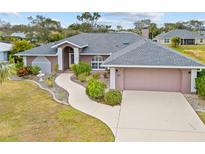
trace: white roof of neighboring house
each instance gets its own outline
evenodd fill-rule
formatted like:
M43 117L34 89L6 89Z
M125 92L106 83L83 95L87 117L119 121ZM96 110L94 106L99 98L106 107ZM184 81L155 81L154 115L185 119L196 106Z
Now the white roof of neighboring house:
M15 32L11 34L11 36L16 37L22 38L26 38L26 34L21 32Z
M6 43L0 42L0 52L10 51L12 48L12 44L8 43Z

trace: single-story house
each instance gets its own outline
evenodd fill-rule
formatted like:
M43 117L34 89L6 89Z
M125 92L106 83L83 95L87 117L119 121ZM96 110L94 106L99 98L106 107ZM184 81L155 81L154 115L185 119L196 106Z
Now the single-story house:
M23 39L26 39L26 34L22 32L15 32L11 34L11 38L12 37Z
M12 48L12 44L8 43L6 43L0 42L0 62L4 62L8 61L8 56L9 50L10 52Z
M43 72L49 73L54 69L54 65L58 64L59 71L63 71L70 68L71 64L77 63L80 61L84 61L89 62L93 70L103 70L106 68L110 69L110 89L129 90L140 90L163 91L176 91L186 93L195 92L195 79L197 75L197 70L200 69L205 68L204 65L185 56L172 49L169 48L138 35L134 33L123 32L119 33L111 32L113 33L83 33L55 42L44 45L16 54L23 57L25 65L36 65L40 66Z
M177 30L172 30L166 33L162 33L157 36L152 40L161 44L171 44L171 39L174 37L180 37L181 39L181 45L190 45L201 44L205 44L205 36L198 34L200 33L190 31L183 29L175 29Z

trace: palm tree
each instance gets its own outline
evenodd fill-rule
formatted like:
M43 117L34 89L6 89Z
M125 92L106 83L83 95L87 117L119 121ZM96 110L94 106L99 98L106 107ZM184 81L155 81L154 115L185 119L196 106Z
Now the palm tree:
M0 84L1 84L6 80L7 80L10 75L14 74L15 71L14 66L13 64L0 63Z

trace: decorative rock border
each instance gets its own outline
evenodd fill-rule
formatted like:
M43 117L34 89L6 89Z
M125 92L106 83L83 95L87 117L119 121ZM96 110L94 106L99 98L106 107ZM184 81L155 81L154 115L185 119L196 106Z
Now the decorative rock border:
M59 103L65 105L70 105L70 104L64 101L58 100L55 95L54 92L49 89L44 87L39 83L33 80L25 79L15 79L17 80L9 78L9 80L18 81L27 81L32 82L38 85L40 89L47 91L51 94L54 100Z

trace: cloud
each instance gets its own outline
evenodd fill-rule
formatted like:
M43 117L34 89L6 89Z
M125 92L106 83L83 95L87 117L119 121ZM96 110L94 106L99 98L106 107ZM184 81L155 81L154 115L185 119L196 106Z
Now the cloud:
M132 28L134 26L133 23L138 20L147 19L149 19L155 22L159 23L161 19L164 14L165 13L154 13L148 12L142 13L144 12L137 13L131 12L133 13L121 12L114 12L110 13L106 13L99 19L99 23L103 24L112 25L114 29L117 25L120 25L124 27L125 28Z
M12 16L19 17L20 15L20 13L16 12L3 12L1 13L0 14L0 15L5 16Z
M133 22L127 21L122 21L114 19L108 19L101 17L98 22L99 24L106 25L110 25L113 27L111 28L116 28L117 25L120 25L124 27L122 28L127 28L125 29L133 27Z
M137 20L146 19L150 19L154 21L157 21L161 19L161 18L164 14L165 13L160 13L154 12L156 13L148 12L143 12L145 13L141 12L136 13L132 12L128 13L124 12L114 12L112 13L107 13L106 12L105 17L113 17L121 19L125 21L131 21L133 22Z

